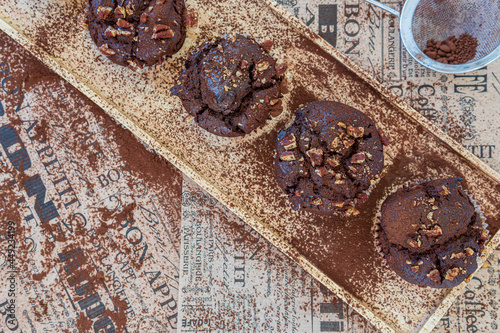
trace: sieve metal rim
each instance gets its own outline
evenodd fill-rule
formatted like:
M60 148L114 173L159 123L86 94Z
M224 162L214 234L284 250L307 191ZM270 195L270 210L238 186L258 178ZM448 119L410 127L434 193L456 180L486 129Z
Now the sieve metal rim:
M416 61L425 67L438 72L448 74L459 74L474 71L482 68L490 64L499 58L500 58L500 45L487 55L477 60L463 64L457 65L444 64L427 57L418 46L415 40L412 27L414 15L421 0L406 0L400 13L393 8L390 7L375 0L363 0L385 10L398 17L400 22L399 23L401 40L407 51Z

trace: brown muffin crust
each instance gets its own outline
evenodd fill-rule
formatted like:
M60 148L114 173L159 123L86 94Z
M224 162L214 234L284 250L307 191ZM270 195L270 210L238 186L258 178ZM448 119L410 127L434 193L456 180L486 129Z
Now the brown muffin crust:
M418 184L414 184L401 188L385 200L381 209L379 240L383 254L391 268L404 279L415 284L437 288L451 288L461 283L477 269L477 259L488 237L488 232L483 227L483 221L471 200L459 184L460 178L434 180Z
M269 54L267 48L253 40L242 35L234 35L215 39L204 44L186 61L186 68L180 77L178 83L172 90L172 94L181 98L184 107L189 114L193 116L201 127L214 134L228 137L243 136L264 125L269 116L281 113L281 77L285 70L284 66L277 65L275 60Z
M276 145L275 170L279 185L287 193L295 208L322 214L342 213L346 215L355 215L359 212L352 207L364 203L368 198L367 191L380 175L384 164L383 147L377 130L372 120L362 112L341 103L326 101L308 103L297 110L295 122L289 127L278 134Z
M100 51L112 61L123 66L129 66L133 69L141 68L145 65L150 66L175 54L182 46L186 37L185 14L186 10L184 0L89 0L88 24L91 36Z

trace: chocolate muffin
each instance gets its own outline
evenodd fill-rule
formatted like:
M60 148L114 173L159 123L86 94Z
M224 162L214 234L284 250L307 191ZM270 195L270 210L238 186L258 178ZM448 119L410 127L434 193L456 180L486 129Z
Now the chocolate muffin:
M184 108L198 123L204 129L216 135L228 137L243 136L264 125L269 116L281 113L281 76L285 70L285 65L277 65L275 60L268 53L271 43L267 41L260 45L255 41L242 35L234 35L215 39L204 44L189 58L176 86L172 89L172 94L181 98Z
M345 215L356 215L360 212L353 206L364 203L368 198L368 190L380 177L384 163L383 146L376 127L371 119L362 112L341 103L326 101L307 103L297 110L295 122L289 127L278 134L276 145L275 171L279 185L287 193L295 208L322 214L341 213Z
M185 5L184 0L89 0L90 5L89 10L88 24L91 36L100 51L112 61L120 65L129 66L133 69L141 68L145 65L149 66L161 61L174 54L182 47L186 36L185 19Z
M460 185L461 178L433 180L419 184L411 184L400 189L386 199L381 207L380 230L378 234L381 250L391 269L408 282L424 286L429 286L435 288L451 288L461 283L477 269L477 261L485 242L488 238L488 231L484 228L482 219L468 195L464 191Z

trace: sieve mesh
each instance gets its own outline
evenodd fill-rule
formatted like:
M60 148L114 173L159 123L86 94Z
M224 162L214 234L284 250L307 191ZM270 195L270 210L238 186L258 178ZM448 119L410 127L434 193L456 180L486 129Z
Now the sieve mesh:
M478 60L489 54L500 45L500 0L421 0L416 9L412 22L412 30L416 43L421 50L425 49L428 40L433 39L437 41L442 41L454 35L458 38L462 34L467 33L478 39L478 47L476 56L473 60Z

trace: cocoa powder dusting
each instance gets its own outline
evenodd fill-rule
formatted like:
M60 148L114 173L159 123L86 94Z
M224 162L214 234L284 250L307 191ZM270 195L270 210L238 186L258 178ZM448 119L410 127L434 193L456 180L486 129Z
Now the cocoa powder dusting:
M121 224L126 221L135 228L143 231L142 240L148 237L149 226L142 221L135 221L134 216L140 209L135 200L149 196L156 200L158 210L164 211L173 230L180 230L180 199L182 195L182 175L180 171L145 146L131 133L119 125L93 103L4 34L0 33L1 58L4 63L3 71L10 76L0 97L5 111L1 116L1 127L19 135L20 149L27 147L26 158L19 162L4 153L0 154L0 220L16 222L16 238L19 250L16 263L24 290L38 289L51 297L28 299L32 306L39 310L32 311L39 322L53 315L58 303L54 295L64 286L69 294L63 293L61 298L67 306L71 300L77 303L89 297L88 290L82 295L76 291L82 281L94 293L99 293L105 303L106 287L119 280L110 280L111 273L103 271L113 266L104 266L103 258L121 256L120 268L139 277L145 265L152 261L141 260L141 252L134 245ZM116 324L116 332L123 332L133 327L125 312L129 313L133 310L122 296L111 295L114 306L107 305L103 313ZM36 209L34 195L26 196L26 183L41 175L44 187L44 204L53 203L58 213L48 220L44 220ZM112 203L120 202L117 207L105 206L100 199L114 193L97 180L101 173L119 167L122 187ZM72 189L81 202L70 205L59 197L51 182L65 178L73 186L65 192L59 190L61 198ZM95 322L83 310L78 316L66 315L76 320L75 327L78 331L93 331ZM177 234L173 234L172 242L178 247L179 239ZM138 280L139 288L144 288L148 283ZM78 253L75 260L70 259L72 253ZM64 178L56 173L64 171Z

